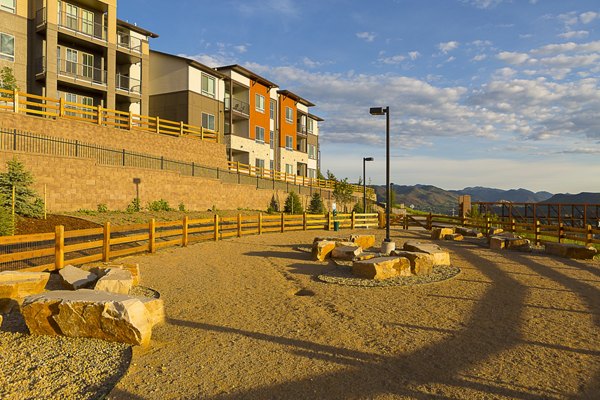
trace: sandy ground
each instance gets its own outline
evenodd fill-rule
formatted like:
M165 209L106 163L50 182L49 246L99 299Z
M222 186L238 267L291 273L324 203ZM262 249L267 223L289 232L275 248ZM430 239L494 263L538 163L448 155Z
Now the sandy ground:
M446 282L420 286L381 288L360 288L321 283L314 277L332 266L311 261L309 254L292 250L294 245L305 245L322 232L315 231L243 237L216 243L209 242L129 259L141 263L142 284L159 290L165 302L168 323L155 328L151 347L135 348L130 368L108 398L112 399L394 399L410 398L511 399L600 398L600 262L583 262L540 255L490 250L469 242L442 242L451 253L453 264L463 269L460 275ZM427 237L422 232L392 231L395 242ZM381 241L384 231L373 231Z

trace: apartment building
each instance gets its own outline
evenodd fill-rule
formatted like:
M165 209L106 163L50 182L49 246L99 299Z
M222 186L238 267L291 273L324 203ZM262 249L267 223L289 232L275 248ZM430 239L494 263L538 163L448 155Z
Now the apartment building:
M207 66L196 61L182 57L152 50L150 54L150 61L151 67L149 78L150 83L149 88L150 115L157 116L174 121L182 121L190 125L199 126L219 133L221 140L225 122L225 82L226 76Z
M63 98L65 101L148 115L149 39L158 35L117 18L117 0L0 0L0 30L2 46L0 67L8 64L12 68L21 90L52 98Z

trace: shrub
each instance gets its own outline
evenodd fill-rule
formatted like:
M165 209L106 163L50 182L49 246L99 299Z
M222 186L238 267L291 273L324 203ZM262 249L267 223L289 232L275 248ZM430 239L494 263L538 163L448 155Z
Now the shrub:
M14 232L14 227L11 213L10 209L0 205L0 236L12 235Z
M358 213L363 213L363 207L362 203L358 202L354 205L354 206L352 210L353 212Z
M289 194L285 201L284 212L291 214L301 214L304 212L303 207L301 201L299 197L296 193L292 191Z
M127 207L126 210L126 212L130 213L139 212L141 211L141 206L139 198L135 197Z
M101 203L97 205L97 211L100 213L105 213L109 211L108 208L108 207L105 203Z
M267 209L267 213L271 214L272 213L279 212L279 204L274 194L272 197L269 205Z
M325 211L325 209L320 193L316 192L312 195L308 211L313 214L323 214Z
M0 194L4 196L1 206L12 208L12 195L13 185L15 188L15 213L22 216L39 218L43 216L44 209L44 205L43 201L34 190L30 188L34 181L33 176L30 172L26 170L24 164L14 157L12 160L7 161L7 172L0 174Z
M172 209L167 201L163 199L158 199L160 200L156 200L149 203L147 208L151 211L172 211Z
M178 210L182 212L185 212L186 210L185 206L183 202L180 202L178 206Z

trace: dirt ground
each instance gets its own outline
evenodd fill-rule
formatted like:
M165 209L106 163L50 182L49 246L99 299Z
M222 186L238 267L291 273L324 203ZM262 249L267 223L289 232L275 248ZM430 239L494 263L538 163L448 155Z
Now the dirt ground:
M600 262L553 258L545 255L490 250L472 242L441 242L451 252L452 262L463 271L450 281L420 286L381 288L348 287L318 282L315 277L332 266L311 261L309 254L292 250L295 245L305 245L322 232L291 232L204 243L128 258L141 264L142 284L159 290L166 304L167 322L154 329L152 344L147 348L134 348L132 365L108 398L113 399L409 399L565 399L600 398ZM393 239L399 244L408 239L425 238L425 232L393 231ZM381 241L384 231L373 231Z

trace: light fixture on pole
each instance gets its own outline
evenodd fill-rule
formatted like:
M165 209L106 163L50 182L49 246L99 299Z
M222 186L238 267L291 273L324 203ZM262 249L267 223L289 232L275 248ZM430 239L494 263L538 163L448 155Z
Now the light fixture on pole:
M387 253L391 252L396 247L390 238L390 212L391 208L390 173L390 113L389 106L385 107L374 107L370 108L370 115L386 115L386 237L382 246L382 252Z
M374 157L363 157L363 213L367 213L366 202L366 162L369 161L374 161Z

